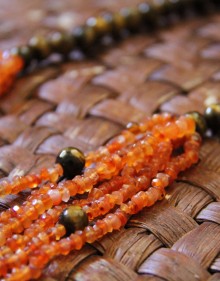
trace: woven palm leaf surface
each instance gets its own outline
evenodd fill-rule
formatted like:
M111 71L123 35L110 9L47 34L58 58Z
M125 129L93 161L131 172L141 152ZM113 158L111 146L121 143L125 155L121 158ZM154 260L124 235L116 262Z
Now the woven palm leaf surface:
M37 172L42 167L52 165L58 151L65 146L75 146L85 151L97 148L119 132L128 121L138 121L158 110L181 114L187 111L196 110L202 113L206 105L215 102L220 102L220 14L212 13L203 17L191 17L185 22L180 21L171 27L160 28L152 34L143 33L129 36L92 56L85 58L79 53L73 55L77 60L58 63L53 58L53 63L18 79L10 94L0 100L0 177L20 175L30 172ZM61 280L103 280L110 281L133 280L137 281L152 280L194 281L203 280L220 280L220 176L220 148L219 139L212 138L204 141L201 152L199 164L182 174L177 181L167 189L167 194L164 200L132 217L124 229L109 235L92 245L86 245L82 250L54 259L46 268L40 280L48 281ZM45 34L54 30L68 30L82 23L89 17L104 11L117 11L122 7L135 5L141 1L132 0L122 1L93 0L87 1L0 0L0 48L2 49L25 43L34 34ZM0 210L4 210L13 204L22 202L29 191L17 195L0 198Z

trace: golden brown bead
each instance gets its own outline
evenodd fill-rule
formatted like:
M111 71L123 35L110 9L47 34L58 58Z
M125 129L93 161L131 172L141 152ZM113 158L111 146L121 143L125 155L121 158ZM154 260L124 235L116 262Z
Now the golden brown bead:
M88 218L85 212L78 206L70 206L64 210L60 216L59 221L60 224L64 225L68 234L74 233L77 230L83 229L84 227L88 225Z

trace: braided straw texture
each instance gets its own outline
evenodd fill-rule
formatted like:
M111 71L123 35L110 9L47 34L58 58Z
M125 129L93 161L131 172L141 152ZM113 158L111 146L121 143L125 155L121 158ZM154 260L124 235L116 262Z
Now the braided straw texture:
M215 102L220 102L220 16L216 14L176 24L175 26L159 30L153 34L145 34L133 35L88 59L80 60L58 64L54 58L53 63L19 79L10 94L0 100L0 177L39 171L42 166L51 166L58 151L62 148L71 145L86 151L96 148L118 133L128 121L138 121L158 110L181 114L187 111L196 110L202 113L206 105ZM56 258L46 267L41 281L67 280L86 281L92 280L103 281L153 281L166 280L177 281L220 280L220 145L218 139L208 139L202 146L200 163L181 175L177 181L167 189L167 194L164 200L132 217L125 228L107 236L92 245L87 245L80 251ZM85 1L29 0L0 0L0 48L6 48L25 43L34 34L45 34L52 30L60 30L69 29L85 21L89 16L96 15L103 11L116 11L121 7L133 5L141 1L131 0L89 0ZM16 203L21 203L29 191L17 195L0 198L0 209L3 210ZM79 59L81 54L74 54Z

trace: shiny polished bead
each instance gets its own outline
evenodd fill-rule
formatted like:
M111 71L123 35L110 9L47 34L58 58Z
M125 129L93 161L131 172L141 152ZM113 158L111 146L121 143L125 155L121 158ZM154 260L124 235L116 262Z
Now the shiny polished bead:
M64 148L58 155L56 159L56 163L58 163L62 166L64 171L63 173L64 177L68 179L72 179L75 176L81 174L83 169L85 165L85 157L83 153L78 149L73 147L66 147L68 148Z
M48 37L48 42L52 50L52 51L63 54L68 54L74 47L74 38L72 35L67 33L55 32Z
M138 9L124 8L120 11L120 13L125 19L126 23L126 27L132 30L136 28L139 24L141 20L141 16L139 12L138 13Z
M209 106L208 106L205 111L204 116L206 120L208 127L209 128L215 133L219 131L220 119L220 104L213 104Z
M151 26L154 25L156 20L155 9L153 9L151 5L147 3L142 3L138 5L138 10L140 14L141 21L147 26L153 27Z
M84 49L90 46L95 40L97 36L95 32L95 28L94 27L86 26L79 26L74 29L72 35L76 43L76 46Z
M123 18L123 15L119 13L115 13L113 16L112 25L113 23L113 30L114 34L116 34L120 33L121 29L125 28L126 26L126 20L124 16Z
M88 19L86 23L87 26L93 28L95 32L99 37L100 34L100 36L105 34L111 31L111 23L103 17L92 17Z
M51 49L49 45L48 41L45 37L41 36L35 36L30 39L29 44L28 46L33 50L34 56L37 59L43 59L47 57L51 54Z
M196 131L203 136L206 132L207 128L206 120L203 115L198 112L194 111L192 112L190 112L185 115L188 116L189 116L193 118L196 124Z
M77 206L71 206L67 208L61 213L59 220L59 223L63 225L66 229L66 231L68 235L75 232L76 230L80 230L84 228L88 225L88 219L87 214L83 211L81 207Z

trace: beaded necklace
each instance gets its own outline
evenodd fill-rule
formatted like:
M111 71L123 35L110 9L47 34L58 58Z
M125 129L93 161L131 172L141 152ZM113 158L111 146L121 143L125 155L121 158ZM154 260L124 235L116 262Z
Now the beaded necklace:
M0 279L6 281L11 281L35 279L39 278L45 265L57 255L67 255L73 250L80 250L85 243L92 243L106 234L114 230L118 230L125 225L130 216L140 211L145 207L151 206L158 200L162 200L165 195L165 188L175 180L179 173L189 168L198 162L201 137L206 131L206 124L214 133L220 105L212 105L207 108L203 116L196 112L192 112L181 116L174 116L168 113L154 114L151 118L147 118L140 123L129 123L126 129L103 146L85 156L77 148L69 147L62 150L57 157L55 165L49 169L42 169L39 174L32 174L1 181L0 186L0 196L5 196L9 194L16 194L28 188L34 189L21 206L17 205L0 214ZM33 37L26 46L18 47L0 53L0 95L6 94L16 76L21 70L29 65L33 59L42 59L54 52L69 53L75 46L81 47L92 44L107 33L115 33L124 28L134 28L143 23L153 24L155 18L176 11L181 12L183 7L190 5L197 6L200 1L173 1L157 1L151 5L144 3L133 9L123 9L120 13L89 19L86 25L75 29L73 33L66 34L57 33L47 38ZM220 5L217 0L209 2L216 6Z

